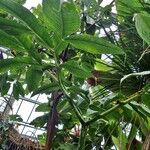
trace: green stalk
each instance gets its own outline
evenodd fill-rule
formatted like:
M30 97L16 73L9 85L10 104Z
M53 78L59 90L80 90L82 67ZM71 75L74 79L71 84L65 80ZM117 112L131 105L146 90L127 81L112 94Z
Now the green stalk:
M75 113L81 124L85 124L85 123L84 119L83 119L81 114L79 110L74 103L68 92L62 82L60 72L58 76L59 84L64 94L68 99L69 104L71 105L74 110Z
M92 119L90 121L86 122L86 125L88 125L100 119L103 119L101 118L109 114L122 106L124 106L124 105L129 103L130 102L134 99L140 96L140 94L142 91L143 90L139 91L135 93L129 97L124 101L118 101L118 103L114 106L100 114L96 116Z
M79 141L78 146L78 150L85 150L85 144L87 132L88 126L84 125L82 125L80 138Z

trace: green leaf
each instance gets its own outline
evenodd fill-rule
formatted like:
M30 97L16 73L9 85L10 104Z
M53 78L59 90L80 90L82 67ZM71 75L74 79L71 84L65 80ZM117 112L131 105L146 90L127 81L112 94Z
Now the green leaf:
M108 71L112 70L111 64L110 66L109 63L104 61L105 60L97 59L96 58L95 68L96 70L101 71L107 72ZM107 63L108 63L108 64L107 65Z
M137 102L131 102L130 104L133 108L136 107L142 114L143 112L143 115L150 117L150 109L142 104L138 104Z
M2 33L0 34L2 39L1 42L3 46L8 47L14 49L15 49L15 51L23 52L21 51L26 50L28 50L26 51L31 53L33 50L32 46L33 42L32 40L33 36L31 32L28 28L21 24L16 22L16 21L6 19L2 18L0 18L0 27L2 31L4 34L2 37Z
M64 49L65 51L65 49L67 46L69 44L64 41L62 41L55 47L55 51L57 55L60 55L61 54Z
M135 23L137 31L141 38L146 42L147 42L148 45L150 45L150 37L149 39L150 35L150 28L149 30L150 24L150 14L142 13L140 13L136 15L135 19Z
M27 50L30 50L33 42L32 41L33 36L31 30L30 31L27 27L20 23L15 22L17 21L5 19L4 18L0 18L0 27L3 32L5 32L5 34L9 34L6 36L9 38L14 38L15 40L16 41L12 41L12 45L20 44L20 47L22 47L22 49L20 48L19 50L23 50L23 48ZM14 48L10 46L9 48ZM15 48L15 50L18 50L18 49ZM10 41L7 42L11 43Z
M43 11L47 19L48 23L48 24L52 29L53 31L62 37L66 37L66 36L71 34L75 32L79 29L80 25L80 19L79 14L74 4L72 3L66 2L61 4L60 1L61 0L43 0Z
M57 32L61 31L61 23L60 16L61 18L60 11L60 0L43 0L42 2L44 15L46 16L48 26L50 26L50 27L53 31L57 33Z
M150 108L150 93L149 92L145 92L141 95L143 96L141 97L144 104L149 108Z
M74 33L79 29L80 25L80 19L79 14L74 4L72 3L63 3L62 8L61 14L62 18L62 25L63 27L62 32L62 36L65 37L72 34L73 33Z
M37 136L37 137L40 144L45 145L46 139L46 133L44 133Z
M22 21L27 25L29 29L31 29L34 33L41 41L45 43L47 47L53 47L53 44L51 39L47 31L40 23L34 15L27 9L21 5L12 1L13 0L1 0L0 3L0 9L2 9L10 13L15 16Z
M24 97L25 95L25 91L21 83L19 82L17 82L16 85L20 95Z
M24 48L22 44L16 39L14 38L16 37L11 36L0 29L0 46L8 48L20 50L24 50Z
M105 40L101 38L89 35L83 34L85 35L74 35L67 38L64 40L66 41L73 45L74 47L93 54L123 54L123 53L122 49L113 44L112 44Z
M18 114L14 115L9 115L10 120L12 121L23 122L23 120L20 115L16 115Z
M79 65L77 61L72 60L70 61L69 61L61 65L61 67L66 69L71 73L80 78L85 78L90 76L91 74L91 73L80 65Z
M139 107L134 104L130 103L129 104L137 114L145 120L147 120L147 118L146 114L145 114L138 108Z
M119 126L118 130L119 132L117 133L119 133L118 137L112 136L112 139L114 143L117 147L119 150L126 150L127 138L125 134L123 133L121 128Z
M1 95L3 96L7 94L8 94L8 92L10 88L11 84L9 83L5 83L1 88Z
M129 143L130 144L136 136L138 130L136 126L133 124L129 133L128 139Z
M20 82L16 82L13 86L13 95L16 100L20 99L19 98L19 95L24 96L25 95L25 91L22 86Z
M119 15L124 16L133 16L134 13L137 13L143 10L143 6L141 2L138 0L118 0L114 1L116 2L116 8Z
M58 148L55 149L57 150L76 150L77 148L74 144L66 143L64 144L60 144Z
M63 99L58 103L57 108L58 112L61 113L65 110L67 110L65 109L69 107L67 106L70 106L67 100L65 99L64 101Z
M143 89L143 91L141 97L143 103L150 109L150 84L149 83L145 85Z
M21 69L27 65L30 65L28 64L33 65L38 65L32 58L28 57L14 57L16 58L11 58L0 60L0 72L5 72L11 70L16 70Z
M22 33L24 34L21 34L17 36L14 37L17 38L17 39L23 46L26 51L30 54L34 52L34 48L32 46L33 44L32 37L33 39L32 35L31 35L27 33Z
M42 78L43 71L42 73L42 71L32 67L28 68L28 69L26 73L26 79L27 85L29 92L33 91L34 89L38 88L39 85Z
M49 112L50 110L50 106L49 108L48 103L43 103L41 104L37 107L36 107L35 111L38 112Z
M36 127L40 127L41 128L47 123L48 119L48 114L44 114L44 115L38 117L33 120L30 124L35 126Z
M7 34L14 35L14 36L17 35L25 33L30 33L31 31L26 27L22 24L20 23L16 23L18 22L13 20L7 19L0 17L0 26L1 30L5 31Z
M91 110L101 112L103 110L99 107L101 106L97 106L93 104L89 105L89 107Z
M12 0L15 2L23 5L26 1L27 0Z
M43 85L41 87L37 88L33 91L32 96L33 96L40 93L41 94L46 93L44 94L49 94L53 91L61 89L60 88L58 83L51 83Z

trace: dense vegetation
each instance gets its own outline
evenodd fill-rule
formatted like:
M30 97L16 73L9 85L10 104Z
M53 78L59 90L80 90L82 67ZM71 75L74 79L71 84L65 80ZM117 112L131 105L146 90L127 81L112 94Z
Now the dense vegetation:
M126 150L148 150L150 147L150 85L150 58L149 49L150 41L150 0L117 0L112 2L104 7L100 6L103 0L68 0L64 2L57 0L43 0L42 4L30 11L21 5L26 1L6 0L0 0L0 90L1 96L6 95L12 86L12 96L17 100L21 94L22 97L32 92L32 96L45 93L49 98L48 103L44 103L37 107L37 111L45 112L44 116L40 116L30 123L36 127L46 127L47 135L39 135L39 141L45 143L46 150L55 149L66 149L90 150L94 148L98 150L102 149L107 150L113 149Z

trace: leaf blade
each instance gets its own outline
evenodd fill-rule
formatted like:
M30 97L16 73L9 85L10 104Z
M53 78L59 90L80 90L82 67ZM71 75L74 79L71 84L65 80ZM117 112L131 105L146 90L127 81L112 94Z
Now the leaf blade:
M31 29L38 38L42 41L49 47L53 47L53 44L51 39L45 28L41 25L35 16L27 9L21 5L16 3L11 0L1 0L0 3L0 8L14 15L22 21L27 25L29 29Z
M65 38L67 39L64 40L70 43L75 47L84 51L87 52L94 54L103 54L101 53L106 54L123 54L123 53L122 49L113 44L112 44L105 40L104 39L84 34L86 35L76 35Z
M49 83L51 84L47 84L43 85L40 87L34 90L31 96L33 96L40 93L41 94L46 93L44 94L48 94L53 91L61 89L60 88L58 83Z
M32 58L28 57L17 57L15 58L11 58L0 60L0 72L5 72L9 70L18 69L19 69L29 64L32 65L38 65Z
M150 46L150 37L149 39L150 35L150 29L149 31L150 23L150 16L148 14L144 13L140 13L136 15L135 20L135 25L138 33L143 40L147 42L147 44L149 44Z
M41 70L38 70L32 67L28 68L28 69L26 73L26 78L27 86L30 93L32 91L38 87L42 78L42 74L43 74Z

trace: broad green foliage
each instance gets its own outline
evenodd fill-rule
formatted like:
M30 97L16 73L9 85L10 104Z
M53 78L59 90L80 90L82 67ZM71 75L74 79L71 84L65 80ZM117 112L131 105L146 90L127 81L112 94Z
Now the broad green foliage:
M127 139L125 134L123 133L121 128L119 128L118 131L119 133L117 137L114 137L113 135L112 139L115 144L119 150L126 150Z
M49 112L50 110L50 108L47 103L44 103L40 104L38 107L37 106L35 111L38 112Z
M19 82L15 82L17 83L13 84L13 95L16 100L18 100L20 95L23 96L25 96L25 92L23 86L22 88L22 84Z
M52 43L50 36L46 31L46 30L39 22L36 18L29 10L22 6L16 3L15 3L11 0L12 1L8 0L1 0L0 4L0 8L1 8L6 11L12 14L20 19L21 19L21 21L25 23L29 29L31 29L38 38L46 44L46 46L51 47L53 46Z
M42 70L39 70L35 68L30 67L30 69L29 67L26 73L26 80L28 88L28 89L30 92L36 89L38 88L36 87L38 87L40 83L42 78L42 73L43 75Z
M60 144L60 147L57 149L55 150L61 150L59 149L64 150L71 150L69 149L73 150L76 150L78 148L74 145L70 144Z
M22 24L16 22L18 21L6 19L5 18L1 18L0 20L0 24L1 30L3 30L9 34L12 35L16 36L22 34L24 34L26 32L27 33L31 31L25 26Z
M0 40L0 45L3 45L5 47L14 49L19 50L17 49L21 50L24 50L23 45L16 39L12 36L11 36L5 32L1 30L0 31L0 35L1 33Z
M79 14L74 4L72 3L65 3L61 4L60 0L43 0L43 11L46 17L48 22L48 26L50 26L55 33L62 37L62 38L67 36L75 32L79 29L80 25Z
M41 128L46 124L48 120L47 121L48 115L49 114L45 114L42 116L40 116L33 120L30 124L35 126L36 127L41 127Z
M23 4L27 1L25 0L15 0L13 1L20 4Z
M37 94L43 94L43 93L47 94L53 92L51 91L59 90L60 89L58 83L49 83L45 84L38 88L36 88L32 94L32 96L36 95Z
M48 101L37 106L35 112L43 112L44 115L36 118L30 123L36 127L46 128L48 136L39 135L39 140L46 144L47 150L52 149L65 149L91 150L92 148L109 150L116 146L119 150L132 149L137 149L134 143L136 142L139 150L146 146L146 140L149 136L148 133L150 126L150 88L149 84L150 80L150 58L149 50L150 24L149 1L129 0L117 0L104 7L101 6L102 0L87 0L77 1L69 0L65 1L57 0L43 0L42 4L30 11L20 4L25 1L15 0L0 0L0 95L6 96L10 88L12 88L12 96L17 100L22 96L29 94L36 97L40 94L44 94L48 97ZM22 121L19 115L13 115L9 118L15 121ZM111 12L115 5L117 12ZM105 35L99 35L104 31Z
M25 26L22 24L16 22L18 21L2 18L0 18L0 25L1 31L2 33L3 31L3 36L1 32L1 42L0 45L2 45L9 48L15 49L17 51L21 51L19 50L23 51L25 50L29 51L31 47L32 43L31 43L32 41L31 40L33 36L32 37L32 33L30 29L29 29ZM7 40L4 39L8 38L7 39Z
M150 99L149 101L150 97L149 88L149 84L147 84L144 88L142 96L142 100L145 105L150 108Z
M150 35L150 29L149 31L150 23L150 15L145 12L146 13L140 13L135 16L135 20L136 28L139 34L144 41L147 42L148 45L150 45L150 37L149 39Z
M107 42L109 41L106 41L97 37L89 36L91 35L73 35L75 36L71 36L65 39L67 41L73 45L73 46L77 48L93 54L100 54L104 53L111 54L122 54L123 52L120 48L110 43Z
M22 122L24 120L18 115L10 115L10 119L11 121L15 121Z
M118 12L122 17L122 15L125 16L131 16L135 13L137 13L143 10L143 8L142 1L136 0L116 0L116 8Z
M67 69L69 72L80 78L85 78L90 76L92 74L88 71L90 70L85 70L87 69L82 66L78 64L78 62L71 60L72 61L68 61L68 62L63 64L62 66L61 64L62 68L63 68Z
M23 68L21 67L24 67L28 65L38 66L37 62L32 59L33 58L27 57L17 57L15 58L11 58L5 59L0 61L0 72L5 72L11 70L18 70Z

